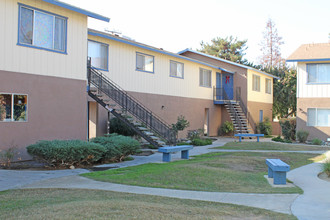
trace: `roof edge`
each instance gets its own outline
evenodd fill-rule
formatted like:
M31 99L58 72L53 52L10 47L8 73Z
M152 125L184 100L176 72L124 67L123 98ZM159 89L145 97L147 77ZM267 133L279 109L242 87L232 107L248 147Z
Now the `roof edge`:
M56 0L41 0L43 1L60 7L77 12L88 16L93 18L107 22L111 21L110 20L110 18L97 14L93 12L91 12L81 8Z
M287 59L286 62L310 62L325 61L330 61L330 58L322 58L320 59Z
M271 77L278 79L281 79L278 77L273 75L257 69L241 64L230 61L220 58L210 55L200 52L192 50L192 49L187 48L183 50L177 53L180 54L187 52L190 52L204 56L214 59L224 62L241 67L247 69L253 70L255 71Z

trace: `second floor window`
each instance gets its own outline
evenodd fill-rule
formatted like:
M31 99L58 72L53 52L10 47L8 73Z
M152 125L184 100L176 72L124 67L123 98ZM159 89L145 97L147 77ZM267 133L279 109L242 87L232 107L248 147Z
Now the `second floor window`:
M308 73L307 82L310 83L330 83L330 64L307 64L307 75Z
M265 82L265 92L269 94L271 94L272 86L272 80L270 79L266 79Z
M91 65L96 68L102 70L108 71L108 45L106 44L88 40L88 57L92 58L91 59Z
M200 68L200 86L207 87L211 87L211 75L212 71L211 70L207 70L207 69Z
M183 63L181 63L174 61L170 61L170 76L181 78L183 78Z
M260 92L260 76L254 75L252 77L252 89L253 91L257 91Z
M32 8L26 6L20 5L19 8L19 21L18 44L20 45L27 46L59 52L66 53L66 39L67 19L63 17Z
M153 73L154 71L154 56L149 55L140 53L136 53L136 70L142 71L149 72Z

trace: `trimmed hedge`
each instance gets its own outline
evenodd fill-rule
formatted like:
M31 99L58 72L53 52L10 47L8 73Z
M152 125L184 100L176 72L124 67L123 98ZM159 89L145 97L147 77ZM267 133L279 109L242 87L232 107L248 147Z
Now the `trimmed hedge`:
M193 139L191 142L192 145L197 146L201 146L210 145L212 144L212 140L210 139L201 139L195 138L197 139Z
M113 134L106 137L98 137L91 139L91 142L103 145L106 149L106 153L104 155L103 160L104 162L109 161L121 161L127 156L131 154L137 153L140 147L140 143L136 140L130 137L119 135Z
M60 166L68 166L73 165L77 166L85 164L92 164L100 160L106 152L108 150L100 144L92 143L80 140L53 140L51 141L39 141L35 144L27 146L27 152L31 155L37 158L57 167Z

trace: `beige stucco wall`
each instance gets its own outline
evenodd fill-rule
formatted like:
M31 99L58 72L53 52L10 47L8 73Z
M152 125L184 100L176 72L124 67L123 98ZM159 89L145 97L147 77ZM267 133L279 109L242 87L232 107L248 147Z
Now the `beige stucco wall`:
M330 84L314 83L307 83L307 63L298 63L297 66L297 97L302 98L309 98L316 97L323 98L330 97ZM308 62L311 63L321 63L319 62ZM329 106L330 108L330 103Z
M0 69L2 70L41 75L48 76L53 76L85 80L86 76L87 39L87 16L45 2L40 0L18 0L1 0L0 4ZM20 3L63 16L67 17L67 54L63 54L44 50L21 46L17 45L18 33L18 14L19 8L18 3Z
M207 66L183 59L178 58L144 49L131 45L95 36L89 35L88 39L104 43L109 44L109 71L104 71L102 72L125 90L133 92L145 93L162 95L177 96L189 98L193 98L213 100L213 89L212 87L216 85L216 72L221 72L220 70ZM136 52L143 53L154 56L154 73L136 71ZM200 67L212 71L211 88L203 87L199 86L199 71ZM179 78L170 77L170 60L180 62L184 64L184 79Z
M271 77L256 71L249 69L248 70L248 78L247 82L248 86L247 85L248 91L248 102L252 102L271 103L272 105L273 101L273 78ZM253 86L253 75L261 76L260 77L260 91L254 91L252 90ZM272 83L271 84L272 88L271 89L271 94L266 93L265 90L265 83L266 79L270 79Z
M315 138L318 138L324 141L326 141L328 137L329 139L330 137L330 127L311 126L307 126L307 109L310 108L321 108L330 109L330 98L297 98L297 124L296 131L303 130L308 131L309 133L308 140L311 140Z

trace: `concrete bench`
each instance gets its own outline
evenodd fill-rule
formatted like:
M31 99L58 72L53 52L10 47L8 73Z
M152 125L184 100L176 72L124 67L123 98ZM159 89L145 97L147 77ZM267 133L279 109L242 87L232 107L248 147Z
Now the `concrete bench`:
M257 142L259 142L259 137L264 137L264 134L236 134L233 136L239 137L239 142L241 142L243 136L244 137L257 137Z
M268 176L269 178L273 178L273 183L276 185L285 185L286 183L286 172L290 170L290 166L284 162L279 159L266 159L266 163L268 167Z
M171 153L172 153L176 152L181 151L181 158L184 159L189 159L189 150L194 148L190 145L183 145L181 146L176 146L162 147L158 149L158 151L163 153L162 161L163 160L165 162L170 162L171 160Z

